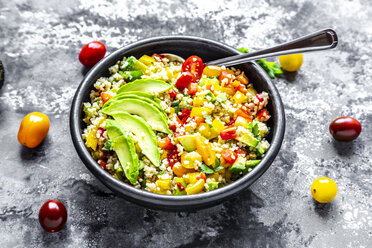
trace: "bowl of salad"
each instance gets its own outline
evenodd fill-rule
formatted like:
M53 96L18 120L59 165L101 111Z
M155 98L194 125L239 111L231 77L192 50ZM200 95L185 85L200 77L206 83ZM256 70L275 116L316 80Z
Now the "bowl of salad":
M146 207L168 210L189 210L211 206L230 198L247 188L267 170L278 153L284 136L285 124L284 108L278 91L265 72L254 62L227 68L223 66L203 65L206 62L242 53L240 51L219 42L195 37L178 36L152 38L140 41L119 49L103 59L90 70L77 89L72 105L70 116L70 125L72 140L79 156L90 171L103 183L115 193L131 201ZM167 54L174 54L186 59L182 61L173 58Z

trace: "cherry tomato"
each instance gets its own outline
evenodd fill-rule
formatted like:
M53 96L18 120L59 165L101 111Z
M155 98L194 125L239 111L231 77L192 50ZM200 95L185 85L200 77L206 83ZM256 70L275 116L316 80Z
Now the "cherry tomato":
M230 127L228 127L221 131L220 133L220 137L224 140L228 140L233 139L237 137L236 131L236 127L234 126Z
M99 160L99 166L105 170L106 170L106 167L107 163L105 161L101 160Z
M195 170L193 169L188 169L183 166L179 163L177 164L175 164L172 168L172 170L177 177L181 177L186 174L189 173L195 172Z
M361 131L361 125L359 121L351 117L341 117L336 119L330 124L329 128L330 132L334 138L335 139L339 141L351 141L357 138L359 135Z
M263 100L262 93L260 93L256 95L256 98L260 101L258 102L263 102Z
M48 232L57 232L61 230L65 224L67 220L67 212L65 207L60 201L56 200L50 200L46 202L45 202L40 209L39 214L39 221L44 230Z
M267 121L270 117L269 112L265 109L263 109L257 113L257 118L261 121Z
M222 158L224 159L226 163L232 164L236 161L237 157L237 154L233 151L230 149L224 149L221 154Z
M230 85L233 79L233 75L228 72L224 70L220 72L219 80L222 86L229 85Z
M180 76L177 80L175 84L178 89L178 90L182 91L192 82L193 78L193 74L190 72L182 72Z
M178 117L182 120L186 117L188 118L190 116L191 112L191 110L187 108L186 108L182 110Z
M170 98L175 99L177 95L177 91L174 89L172 89L168 91Z
M279 57L279 61L282 68L287 71L292 72L299 70L303 62L303 55L301 54L292 54L290 55L284 55Z
M182 72L191 72L193 76L193 77L192 81L196 83L198 82L202 75L204 67L202 59L200 57L193 55L186 59L182 66Z
M311 192L314 199L320 203L327 203L331 201L336 197L337 193L337 186L335 182L331 179L326 177L321 177L313 181L311 188Z
M167 157L168 163L171 168L178 162L179 162L180 158L178 154L178 153L177 149L172 149L171 151L170 149L167 155Z
M107 93L102 92L100 95L102 102L105 103L111 99L112 97L113 96Z
M106 48L104 44L101 42L97 41L93 41L83 46L79 55L79 59L82 64L87 67L92 66L99 62L104 56L106 52Z
M22 121L18 133L18 141L23 145L29 148L34 148L41 144L42 141L44 140L48 133L50 125L50 122L48 118L45 114L37 112L33 112L25 116Z
M236 154L241 155L244 157L247 155L247 152L244 150L240 148L238 148L235 150Z
M172 144L172 142L170 138L168 137L166 137L158 141L158 146L164 150L170 150L175 148L174 144Z
M178 116L174 116L172 119L171 124L169 124L169 128L173 131L175 132L177 129L178 125L182 125L182 123Z
M188 94L191 95L195 95L198 91L198 83L190 83L188 86Z

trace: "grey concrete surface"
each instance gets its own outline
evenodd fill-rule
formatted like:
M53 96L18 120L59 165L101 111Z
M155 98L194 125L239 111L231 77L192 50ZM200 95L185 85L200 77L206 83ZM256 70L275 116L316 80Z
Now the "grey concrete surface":
M6 69L6 80L0 92L0 247L337 247L372 247L371 152L372 138L372 55L372 1L296 1L290 0L220 1L163 1L45 0L0 0L0 57ZM269 170L252 186L236 198L220 205L193 213L173 213L149 210L130 203L114 195L89 172L78 158L70 139L68 121L70 105L74 92L83 77L83 68L77 58L80 48L89 41L98 40L105 42L109 52L143 38L161 35L178 34L193 35L217 40L236 47L263 48L327 27L334 27L339 34L340 44L336 50L304 55L304 64L299 71L274 80L282 96L286 111L287 129L282 149ZM41 111L50 117L51 127L48 137L40 147L32 150L21 147L16 137L21 119L30 111ZM64 202L68 210L69 218L63 231L53 234L44 232L38 222L38 210L45 201L56 198ZM329 122L342 115L353 116L361 122L363 130L359 138L351 143L334 142L328 131ZM312 181L321 175L333 178L339 187L338 195L332 203L324 205L316 204L311 197L310 188Z

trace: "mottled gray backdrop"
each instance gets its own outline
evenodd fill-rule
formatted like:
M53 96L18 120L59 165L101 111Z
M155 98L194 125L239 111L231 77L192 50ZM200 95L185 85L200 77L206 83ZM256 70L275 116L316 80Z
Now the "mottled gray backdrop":
M372 247L371 181L372 107L372 55L372 5L371 1L324 1L320 0L294 1L290 0L218 1L176 1L32 0L0 1L0 57L6 68L6 81L0 93L0 247L226 247ZM236 47L263 48L327 27L334 27L339 35L340 43L336 50L304 55L304 63L299 72L274 80L282 96L286 111L287 129L282 149L270 169L249 189L235 199L218 206L194 213L171 213L144 209L115 196L90 173L80 161L72 145L69 133L68 118L71 101L75 90L83 77L83 68L77 58L82 45L93 40L104 41L109 53L122 46L146 37L175 34L193 35L217 40ZM24 149L18 142L16 137L21 118L31 111L42 111L51 118L51 128L45 143L33 150ZM69 216L65 230L55 234L45 233L38 224L38 210L47 199L58 198L66 204ZM328 125L334 118L347 114L359 119L363 127L362 133L356 141L344 144L333 141L328 131ZM321 176L332 177L338 185L339 192L332 204L317 205L311 197L310 186L313 180Z

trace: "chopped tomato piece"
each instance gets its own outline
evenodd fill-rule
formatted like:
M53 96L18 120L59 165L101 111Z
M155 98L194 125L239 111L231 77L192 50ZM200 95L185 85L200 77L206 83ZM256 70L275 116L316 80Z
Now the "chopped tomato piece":
M228 85L231 84L231 83L233 79L233 75L228 72L224 70L220 72L219 80L222 86Z
M178 90L183 91L193 80L193 76L194 78L193 73L185 71L187 72L182 72L180 77L177 80L175 84L178 89Z
M197 83L201 77L203 72L204 66L202 59L200 57L193 55L186 59L182 66L182 72L190 72L193 76L192 82Z
M257 118L261 121L266 121L270 118L269 111L268 113L267 109L263 109L257 113Z
M182 125L182 123L178 116L174 116L172 119L171 124L169 124L169 128L173 131L176 131L177 130L177 126L180 125Z
M234 117L237 118L239 116L240 116L248 120L248 122L252 122L252 118L251 118L249 109L248 109L244 106L240 107L242 108L237 109L234 113Z
M231 126L226 128L220 132L220 137L224 140L228 140L233 139L237 137L236 130L237 128L235 126Z
M174 89L172 89L168 91L170 98L174 99L174 97L175 99L177 95L177 91Z
M262 93L260 93L256 95L256 98L260 101L258 102L263 102L263 100Z
M99 136L100 137L102 137L105 130L106 129L100 128L98 128L97 133Z
M156 57L160 59L161 61L164 57L164 55L159 54L155 53L151 56L155 58Z
M184 191L185 189L183 185L179 182L176 183L180 191Z
M168 163L171 168L178 162L179 162L180 158L178 154L178 153L177 149L172 149L168 151L167 157Z
M189 117L191 113L191 110L187 108L184 109L180 112L182 113L177 116L181 119L181 120L185 118L185 117Z
M102 92L100 95L102 102L105 103L113 97L110 95L110 94Z
M224 159L226 163L232 164L236 161L237 157L237 155L233 150L229 149L224 149L221 154L222 158Z
M195 95L198 91L198 83L190 83L188 86L188 94L191 95Z
M238 87L241 83L239 81L235 80L231 83L231 86L235 87L233 88L238 88Z
M175 148L175 147L174 143L173 145L171 139L168 137L166 137L158 141L158 146L164 150L170 150Z
M99 166L105 170L106 170L106 167L107 163L105 161L101 160L99 160Z
M235 119L231 119L228 124L228 126L233 126L235 122Z
M240 148L238 148L235 150L236 154L241 155L244 157L247 155L247 152L244 150Z

